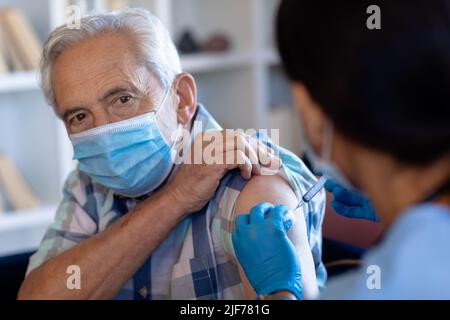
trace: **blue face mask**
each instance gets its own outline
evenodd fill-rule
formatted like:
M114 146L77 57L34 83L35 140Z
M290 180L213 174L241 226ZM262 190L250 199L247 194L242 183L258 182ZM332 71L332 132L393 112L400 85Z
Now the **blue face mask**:
M331 179L335 181L344 187L348 190L352 191L356 191L357 189L346 177L344 173L332 162L331 157L332 148L333 130L333 126L331 122L328 122L325 126L324 139L322 148L322 152L321 157L317 155L308 141L305 141L305 151L307 154L313 168L317 172L321 172L327 179Z
M107 187L124 196L137 197L149 193L161 185L169 175L174 165L176 151L166 143L156 122L156 114L164 103L170 90L166 94L159 108L154 111L136 117L95 128L76 134L70 135L74 150L74 159L79 161L79 170L89 176L95 181Z

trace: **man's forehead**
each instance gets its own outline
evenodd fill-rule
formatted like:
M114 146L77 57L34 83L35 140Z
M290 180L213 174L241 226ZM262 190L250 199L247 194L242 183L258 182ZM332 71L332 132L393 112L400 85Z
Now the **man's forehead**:
M104 36L98 38L88 39L77 45L64 51L58 58L53 68L52 78L57 104L63 106L69 104L80 103L83 98L99 98L102 93L115 87L127 87L142 90L148 90L152 83L152 76L145 66L138 64L136 57L125 41L119 36Z
M119 73L125 75L134 69L137 65L137 60L133 51L129 49L128 40L118 34L110 34L87 39L80 42L64 50L56 60L53 69L53 77L61 77L66 80L76 80L79 78L85 80L95 75Z

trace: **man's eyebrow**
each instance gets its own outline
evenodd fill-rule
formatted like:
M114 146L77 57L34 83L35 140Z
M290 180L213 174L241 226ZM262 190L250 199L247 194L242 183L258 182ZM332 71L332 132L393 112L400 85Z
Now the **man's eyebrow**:
M119 93L127 92L131 92L135 93L136 91L135 89L128 87L116 87L107 91L99 100L99 102L103 102L109 98L110 97Z
M114 87L106 92L98 101L103 102L112 96L119 93L128 92L137 93L138 91L136 88L132 87ZM73 107L69 108L63 113L61 119L65 119L72 114L87 109L80 106L76 106L78 107Z

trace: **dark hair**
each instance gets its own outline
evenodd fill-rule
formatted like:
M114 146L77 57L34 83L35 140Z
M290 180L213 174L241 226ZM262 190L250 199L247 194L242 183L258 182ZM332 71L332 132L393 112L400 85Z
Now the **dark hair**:
M277 19L277 41L284 68L291 80L303 83L308 89L312 97L318 102L340 132L361 144L387 152L402 161L417 164L424 164L436 159L450 151L450 23L448 2L443 0L389 1L358 1L352 0L334 1L282 0ZM378 5L381 10L381 29L368 30L366 22L370 14L365 12L370 4Z

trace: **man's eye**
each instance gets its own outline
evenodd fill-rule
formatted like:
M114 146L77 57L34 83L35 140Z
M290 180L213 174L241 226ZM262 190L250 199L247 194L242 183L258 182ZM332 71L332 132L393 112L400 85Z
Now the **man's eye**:
M68 121L73 124L78 124L82 122L86 119L87 115L84 113L80 113L75 115Z
M78 116L77 114L75 118L78 119L76 120L80 122L86 118L86 115L84 114L78 114Z
M123 95L116 98L111 102L111 106L117 111L114 112L129 112L131 108L135 107L135 100L136 100L132 95L128 94L127 95Z
M126 104L133 98L130 96L121 96L119 99L120 103L125 104Z

